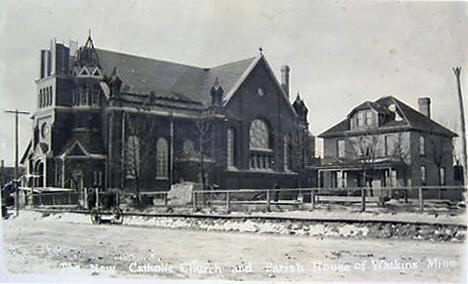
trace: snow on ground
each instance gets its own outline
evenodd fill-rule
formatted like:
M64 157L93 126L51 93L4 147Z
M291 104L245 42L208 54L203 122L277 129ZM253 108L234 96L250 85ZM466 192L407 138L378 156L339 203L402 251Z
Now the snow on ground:
M424 225L402 224L345 222L313 221L270 220L260 219L220 219L206 218L172 217L125 216L123 225L159 228L193 230L254 233L265 234L295 235L317 237L354 238L412 239L421 239L437 241L450 241L459 242L464 240L466 236L466 228L455 225ZM67 213L43 213L31 211L22 211L20 216L26 216L31 219L57 223L69 223L90 224L91 220L89 214ZM302 217L307 215L298 214Z
M422 282L460 282L465 269L462 243L383 239L331 238L313 237L293 235L240 233L186 230L170 230L144 226L93 225L87 219L88 215L72 214L54 214L43 217L42 213L21 211L19 217L2 221L5 264L9 272L0 275L0 281L8 282L17 276L32 273L43 276L44 282L58 275L68 280L78 277L92 277L96 282L105 277L128 279L174 279L239 280L319 281ZM172 223L166 218L135 217L125 219L131 224L164 224L175 227L188 224L210 228L220 228L250 231L274 231L284 229L279 223L260 224L250 220L244 224L198 220L188 223L183 217ZM327 230L334 234L355 234L357 227L364 231L363 227L346 224L336 227L325 224L308 226L303 223L283 223L289 231L304 231L308 228L312 236Z

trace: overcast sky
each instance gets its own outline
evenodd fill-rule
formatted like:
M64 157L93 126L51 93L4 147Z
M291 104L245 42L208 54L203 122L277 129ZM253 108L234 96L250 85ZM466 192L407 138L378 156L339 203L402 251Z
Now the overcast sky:
M417 98L423 96L431 97L433 118L456 132L460 131L455 78L451 67L463 65L468 75L467 53L467 3L401 2L281 1L93 1L35 1L1 0L0 5L0 157L10 166L14 160L14 116L3 113L5 109L17 108L34 112L36 103L35 82L39 73L39 50L48 47L51 38L67 42L71 39L84 43L91 28L96 47L104 48L203 67L208 67L255 56L261 46L267 59L279 76L280 65L287 64L291 67L291 100L299 90L309 108L310 129L316 136L344 118L353 107L366 100L374 100L382 96L392 95L417 108ZM21 155L31 136L32 120L22 116L20 126L20 143ZM468 84L465 74L464 85Z

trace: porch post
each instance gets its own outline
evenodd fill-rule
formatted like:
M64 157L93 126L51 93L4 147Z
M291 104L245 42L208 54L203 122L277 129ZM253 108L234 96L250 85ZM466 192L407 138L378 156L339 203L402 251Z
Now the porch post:
M310 196L311 200L310 199L312 210L315 208L315 191L313 188L311 191L311 198Z
M365 211L366 203L366 187L362 187L364 188L361 188L361 212L364 212Z
M65 161L66 161L65 157L61 157L62 163L61 183L61 187L64 188L65 188L65 169L66 169L65 165Z
M422 187L420 187L418 188L419 202L419 207L420 211L423 211L424 209L423 192L423 191Z
M46 176L47 170L47 158L45 158L43 162L43 187L47 187L47 174Z

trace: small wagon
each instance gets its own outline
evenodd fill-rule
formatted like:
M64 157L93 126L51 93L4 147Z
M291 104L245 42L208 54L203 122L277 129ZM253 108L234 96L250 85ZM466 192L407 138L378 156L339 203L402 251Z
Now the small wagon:
M105 192L99 192L99 188L95 188L90 196L95 198L89 198L88 200L89 206L90 210L90 214L91 222L94 224L108 223L115 224L123 224L123 213L119 206L119 193L111 189ZM108 199L111 203L110 209L106 209L102 208L103 206L102 201ZM94 208L92 208L92 201L95 201Z

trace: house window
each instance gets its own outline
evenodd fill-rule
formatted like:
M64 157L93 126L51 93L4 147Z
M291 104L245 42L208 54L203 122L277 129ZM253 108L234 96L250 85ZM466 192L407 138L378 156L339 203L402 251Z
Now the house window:
M166 139L161 137L157 141L156 149L157 151L156 156L157 154L156 160L157 158L156 177L159 178L167 178L168 176L168 144Z
M389 155L388 146L388 137L386 134L384 137L384 156L388 156Z
M364 120L364 112L360 111L357 114L357 122L356 124L358 127L363 126Z
M425 137L421 135L419 138L419 154L422 156L424 156L426 152L425 139Z
M397 171L392 169L390 173L391 176L390 177L391 186L396 187L394 186L398 186L397 181Z
M439 170L439 183L441 186L445 186L446 184L446 172L444 167L441 167Z
M368 126L372 125L372 111L368 110L370 111L366 111L365 125L366 124Z
M231 127L227 129L227 166L230 167L234 167L234 144L235 140L234 135L234 129Z
M269 140L269 135L268 128L265 122L261 120L257 119L253 121L252 122L250 128L250 141L249 145L252 150L252 148L263 149L270 149Z
M126 150L126 174L128 179L134 179L138 177L139 176L140 162L140 144L139 139L137 136L133 135L128 137L127 145Z
M426 185L427 180L426 171L426 166L421 166L420 169L420 175L421 181L421 185Z
M345 141L343 140L337 140L337 148L338 158L344 158L345 156Z

